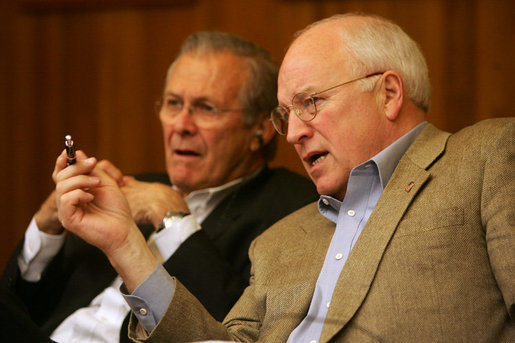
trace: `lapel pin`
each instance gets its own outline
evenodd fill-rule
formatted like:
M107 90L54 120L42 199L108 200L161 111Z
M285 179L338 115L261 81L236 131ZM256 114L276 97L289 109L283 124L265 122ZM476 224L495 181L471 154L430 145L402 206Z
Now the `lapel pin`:
M414 186L414 182L412 181L405 187L405 191L407 192L411 192L410 191L413 187Z

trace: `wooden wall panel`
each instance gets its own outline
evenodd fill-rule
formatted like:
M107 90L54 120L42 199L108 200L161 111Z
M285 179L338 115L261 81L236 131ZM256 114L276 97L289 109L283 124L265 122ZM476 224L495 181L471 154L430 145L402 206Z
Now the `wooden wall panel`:
M64 135L70 132L76 140L78 146L94 156L111 160L125 172L164 171L162 140L159 124L153 112L153 103L160 94L166 69L186 36L197 30L221 30L241 35L267 48L279 62L295 31L318 19L347 11L361 11L379 14L397 22L419 43L427 58L433 91L432 104L429 119L440 128L453 131L484 118L513 115L512 95L514 90L514 27L512 21L515 6L512 0L349 0L345 1L285 0L209 0L181 1L181 5L147 6L110 6L77 6L73 9L46 8L33 10L20 6L21 1L0 2L0 45L4 48L0 59L1 167L0 177L3 197L0 201L0 214L4 223L0 248L0 270L23 233L32 215L53 187L50 176L56 156L62 148ZM300 172L304 172L292 148L282 141L274 166L283 165ZM38 6L45 2L37 0Z

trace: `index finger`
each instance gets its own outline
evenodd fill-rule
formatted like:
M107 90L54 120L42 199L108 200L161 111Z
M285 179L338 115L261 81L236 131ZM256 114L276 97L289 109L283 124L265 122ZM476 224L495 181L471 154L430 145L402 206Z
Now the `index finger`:
M90 172L92 168L97 162L93 159L87 163L83 163L87 160L89 160L87 156L84 152L80 150L76 152L76 163L72 165L68 165L67 161L67 157L66 150L63 150L57 158L52 177L56 184L60 179L64 178L68 178L75 175L82 174L86 174ZM63 171L67 171L64 174Z
M63 150L59 156L57 157L56 161L52 175L52 178L56 184L57 181L57 174L65 168L66 168L67 164L66 151L64 148Z

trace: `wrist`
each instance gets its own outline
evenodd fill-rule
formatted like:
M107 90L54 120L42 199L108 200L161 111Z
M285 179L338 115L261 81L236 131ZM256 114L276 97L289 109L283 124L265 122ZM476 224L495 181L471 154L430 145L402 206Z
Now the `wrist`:
M39 210L35 215L35 221L38 228L41 231L48 234L55 235L62 233L64 230L58 218L56 210L49 213L43 210Z
M166 228L170 227L174 225L180 221L186 216L190 214L189 212L178 211L178 212L169 211L167 212L166 212L161 221L156 227L156 232L158 232Z
M169 212L176 213L185 213L189 214L191 212L185 202L179 203L176 201L171 200L166 202L162 201L158 203L153 204L150 214L152 225L157 229L163 220L163 219Z
M141 282L142 282L150 275L157 265L157 260L150 250L144 238L138 228L131 229L126 241L118 248L106 254L114 268L120 276L125 284L129 292L133 292Z

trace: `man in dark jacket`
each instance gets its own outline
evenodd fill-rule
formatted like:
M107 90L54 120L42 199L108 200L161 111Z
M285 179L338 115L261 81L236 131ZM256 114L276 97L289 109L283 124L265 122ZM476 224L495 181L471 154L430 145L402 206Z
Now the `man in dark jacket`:
M247 251L252 240L279 219L302 206L317 199L316 191L310 181L284 169L268 169L267 162L275 153L276 137L267 113L276 106L277 66L265 51L251 43L236 36L213 32L202 32L189 37L168 71L162 99L157 108L163 129L167 175L146 175L138 180L125 176L108 161L99 162L103 170L116 180L130 206L132 214L156 259L162 263L169 273L179 278L206 307L215 318L221 320L239 297L248 283L250 267ZM57 217L53 193L36 214L27 231L25 238L8 265L2 281L24 302L31 318L46 335L59 342L129 341L126 333L129 308L119 290L121 279L101 252L76 236L66 234ZM25 328L19 334L26 337L31 331ZM78 152L78 158L86 158L82 152ZM95 177L84 182L95 182Z

